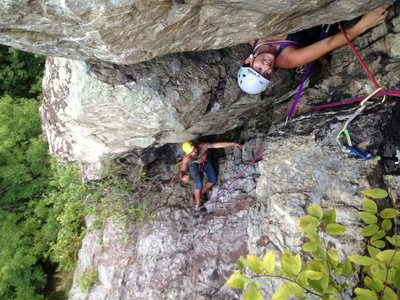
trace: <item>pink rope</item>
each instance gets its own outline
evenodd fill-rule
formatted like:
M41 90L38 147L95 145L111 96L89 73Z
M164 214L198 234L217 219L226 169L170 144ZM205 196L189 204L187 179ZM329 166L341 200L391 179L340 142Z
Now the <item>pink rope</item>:
M252 165L259 159L263 156L265 151L264 149L260 149L256 154L251 162L246 165L231 182L214 197L205 203L206 204L212 203L218 199L222 194L229 190L233 183L239 179L251 165Z
M309 107L307 110L316 110L329 108L334 107L351 104L353 103L360 102L364 99L365 99L365 96L362 96L358 97L345 99L341 101L325 104L321 105L317 105ZM390 96L400 97L400 90L384 90L379 92L374 96L379 97L380 97L385 95Z
M346 41L352 50L355 55L357 59L372 82L376 88L380 88L380 86L370 71L358 52L353 45L349 39L347 34L339 22L339 27ZM351 98L342 100L342 101L309 107L307 110L313 110L324 109L339 106L346 105L362 101L366 97L361 96L359 97ZM384 96L386 95L391 96L400 97L400 90L391 90L387 91L383 90L379 92L374 96Z
M339 22L339 27L347 42L350 47L358 60L365 71L372 82L374 84L375 88L379 88L380 86L372 74L369 70L367 66L362 59L360 55L353 45L348 37L348 36L344 29L343 29L341 24Z

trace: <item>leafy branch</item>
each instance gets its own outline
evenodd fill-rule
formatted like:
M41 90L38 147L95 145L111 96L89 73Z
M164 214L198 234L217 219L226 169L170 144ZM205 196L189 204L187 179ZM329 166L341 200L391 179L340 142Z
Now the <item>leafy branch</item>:
M362 236L368 239L367 244L368 255L353 254L341 259L337 250L334 246L329 246L321 236L325 234L336 236L342 235L346 231L346 227L336 222L336 211L332 209L324 212L318 204L312 204L308 209L308 214L299 218L299 227L305 238L302 248L302 253L295 254L286 249L279 258L280 266L276 264L276 254L272 251L267 252L262 260L258 256L250 254L246 258L240 257L236 263L238 268L231 276L226 284L231 288L244 290L244 300L262 300L259 278L277 278L286 281L275 292L272 297L273 300L284 300L294 296L304 299L309 294L325 299L332 300L338 297L344 298L343 290L349 287L345 279L355 274L359 268L355 268L354 264L362 267L363 281L360 287L354 289L355 299L390 300L396 300L400 285L400 254L398 250L400 239L397 233L397 219L400 215L400 211L395 208L395 198L392 202L394 208L386 208L379 212L376 201L387 198L389 194L383 189L369 189L361 192L367 197L363 199L363 211L358 213L365 225L361 232ZM395 225L393 230L393 221Z

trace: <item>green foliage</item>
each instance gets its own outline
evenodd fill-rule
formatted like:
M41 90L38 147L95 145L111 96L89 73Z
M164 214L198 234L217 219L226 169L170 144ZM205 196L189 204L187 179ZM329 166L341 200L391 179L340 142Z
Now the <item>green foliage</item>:
M58 263L60 269L69 272L73 271L82 240L85 234L84 219L87 213L86 204L92 196L92 192L81 182L79 168L73 164L61 164L53 161L52 168L54 176L50 183L50 192L35 206L35 214L43 220L44 224L41 230L41 238L47 240L51 245L46 253L52 261Z
M321 237L322 232L334 236L343 234L346 230L345 226L336 223L336 213L334 209L325 212L315 203L308 208L308 214L299 218L299 227L304 236L304 241L302 249L306 255L294 254L286 249L279 258L280 266L276 266L275 253L270 251L265 255L263 260L252 254L248 255L246 260L241 256L237 263L241 270L236 270L227 282L228 286L238 289L245 289L244 299L262 299L258 277L274 277L284 279L284 283L273 295L272 299L276 300L297 298L308 299L307 294L324 299L339 299L343 291L348 287L345 278L351 276L356 270L352 264L362 266L363 285L354 290L355 299L396 299L400 286L400 253L397 248L387 249L391 246L399 247L400 239L396 232L393 236L387 235L392 228L392 220L400 215L399 209L387 208L379 212L375 201L387 197L389 193L380 189L365 190L361 192L369 198L363 198L364 210L358 214L366 225L361 232L363 236L368 238L368 255L353 254L346 258L341 258L337 249L324 241ZM323 245L329 245L326 249Z
M98 280L98 271L95 269L91 268L86 272L82 274L81 275L79 279L79 285L81 289L85 292L88 292L92 287Z
M40 257L40 248L35 246L33 241L35 237L36 229L39 225L32 219L28 227L24 222L24 218L22 214L13 213L0 211L0 299L42 299L41 292L44 287L46 282L43 270L37 262Z
M47 144L42 140L39 114L41 79L44 67L44 58L6 47L0 46L0 213L0 299L42 299L46 282L46 274L42 266L56 263L60 270L70 271L74 269L78 251L86 230L84 219L88 213L92 213L95 209L89 209L91 204L97 203L97 197L103 198L107 196L118 197L118 191L123 187L116 181L111 182L117 185L111 188L105 184L95 187L81 182L78 169L75 165L50 162ZM147 208L142 204L136 204L135 209L136 220L146 219ZM88 279L89 286L95 277L90 272ZM32 97L37 99L26 99Z
M25 99L12 99L10 96L0 97L0 189L1 205L3 208L14 207L20 202L24 202L39 196L47 187L48 178L50 174L49 161L47 149L47 144L42 141L40 120L38 112L39 104L37 101Z
M41 83L44 69L45 57L26 52L20 51L6 46L0 45L0 95L8 94L17 97L37 97L41 92Z
M120 175L120 167L115 163L110 161L105 163L101 173L102 179L87 183L87 185L93 193L92 200L89 207L89 213L97 217L97 222L99 221L112 220L118 222L126 227L129 223L133 221L137 224L139 224L146 220L150 220L154 217L147 206L143 203L133 202L129 199L132 191L132 186L127 180Z

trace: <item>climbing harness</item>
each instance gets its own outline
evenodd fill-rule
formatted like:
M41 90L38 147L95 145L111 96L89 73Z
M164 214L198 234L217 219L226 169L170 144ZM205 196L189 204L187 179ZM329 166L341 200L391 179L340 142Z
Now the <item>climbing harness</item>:
M234 182L235 182L245 173L248 168L254 164L263 157L265 150L266 149L261 149L257 151L254 157L238 174L227 184L225 188L221 189L222 190L218 192L216 196L215 196L205 203L207 205L217 201L224 193L230 189Z
M302 94L304 84L310 72L315 61L313 61L308 64L306 68L297 92L290 109L287 115L286 122L285 121L286 125L288 121L289 121L293 114L297 105L299 98L300 100L301 92ZM321 40L326 37L330 27L330 25L327 25L327 28L322 30L319 40Z

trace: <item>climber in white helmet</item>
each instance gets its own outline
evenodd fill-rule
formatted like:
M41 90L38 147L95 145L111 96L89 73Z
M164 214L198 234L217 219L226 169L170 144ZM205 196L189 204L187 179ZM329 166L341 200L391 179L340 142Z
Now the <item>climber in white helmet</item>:
M185 153L182 160L179 175L182 181L186 183L190 180L187 174L188 168L194 183L194 190L195 210L200 210L202 206L201 202L201 198L217 181L217 177L213 166L211 160L208 149L224 148L229 147L243 148L241 144L234 142L223 142L207 143L203 142L195 143L189 141L182 143L182 149ZM207 182L203 187L203 170L207 176Z
M344 37L337 29L337 26L332 26L331 30L327 32L327 37L320 39L322 30L322 25L316 27L276 38L263 38L256 41L252 40L249 43L252 48L252 53L244 61L244 65L239 69L237 78L240 88L247 93L252 94L258 94L265 90L270 82L270 78L274 67L283 68L295 68L311 62L328 54L335 49L343 46L347 43ZM373 10L365 15L353 26L346 30L349 37L352 40L366 31L384 22L388 14L388 10L389 5L385 4Z

